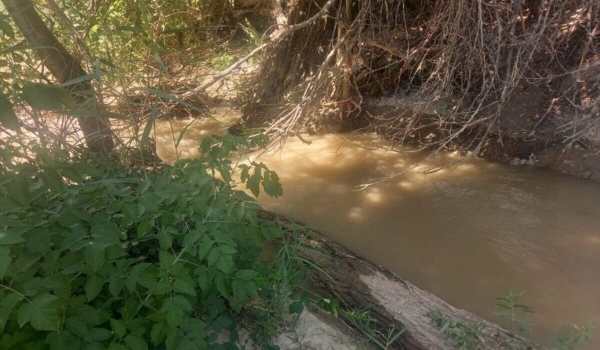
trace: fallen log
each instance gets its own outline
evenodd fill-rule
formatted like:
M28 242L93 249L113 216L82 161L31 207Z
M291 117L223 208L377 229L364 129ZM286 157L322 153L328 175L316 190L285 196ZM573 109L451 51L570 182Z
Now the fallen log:
M312 270L309 274L309 284L317 287L320 294L331 299L337 299L342 306L349 309L368 309L377 326L383 328L391 326L398 330L407 329L391 348L423 350L442 350L455 349L456 345L436 328L431 318L431 313L437 311L467 325L477 322L481 325L481 345L476 348L485 349L543 349L539 345L465 310L455 308L434 295L417 287L388 270L359 257L315 230L272 212L262 211L258 214L264 218L277 220L286 232L296 232L300 237L300 244L311 249L301 249L299 254L319 266L322 271Z

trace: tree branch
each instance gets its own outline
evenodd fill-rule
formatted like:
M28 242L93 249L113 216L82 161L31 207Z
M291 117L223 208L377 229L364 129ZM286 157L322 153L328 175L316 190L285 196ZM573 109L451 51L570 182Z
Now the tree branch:
M315 23L318 19L327 15L330 9L337 0L328 0L326 4L321 8L319 12L310 18L303 22L289 26L278 35L271 39L271 41L264 43L230 66L212 77L201 85L181 95L180 98L186 98L192 95L203 91L230 74L241 66L251 58L268 47L273 45L279 42L291 34L296 31L310 26Z

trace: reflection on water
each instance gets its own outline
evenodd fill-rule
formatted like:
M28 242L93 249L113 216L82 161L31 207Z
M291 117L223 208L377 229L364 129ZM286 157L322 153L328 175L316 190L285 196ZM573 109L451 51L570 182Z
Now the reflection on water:
M600 321L600 279L596 276L600 265L600 185L536 169L508 167L478 159L469 160L427 175L422 173L434 164L427 162L414 171L361 191L355 190L358 185L398 172L423 159L427 154L416 152L401 153L369 149L377 135L357 135L304 136L312 142L308 145L291 138L282 150L262 155L259 159L279 174L284 186L284 196L276 200L260 196L259 201L267 208L320 228L332 238L375 263L385 266L404 278L444 299L455 306L467 309L493 321L501 321L493 315L493 299L510 290L528 290L523 301L537 312L530 320L535 324L533 338L548 345L553 332L568 322L583 324ZM202 135L216 131L201 128L203 123L197 122L189 128L179 147L183 156L194 156ZM159 156L173 161L174 150L169 125L157 124ZM590 349L600 348L600 337L596 336L590 344ZM448 154L437 160L450 160L457 155Z
M199 156L199 147L202 139L210 135L227 133L228 129L239 117L239 113L227 107L219 107L212 110L212 117L207 117L200 119L157 120L154 129L156 139L158 155L164 160L173 164L177 159L195 158Z

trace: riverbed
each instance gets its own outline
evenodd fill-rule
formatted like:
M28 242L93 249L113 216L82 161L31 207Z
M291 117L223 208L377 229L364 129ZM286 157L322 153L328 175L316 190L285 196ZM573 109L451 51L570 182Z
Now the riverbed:
M554 332L569 322L581 325L600 321L600 279L596 273L600 268L600 184L529 167L512 167L476 158L460 161L464 155L456 153L431 154L408 147L398 148L374 134L331 134L289 139L283 148L260 155L257 159L279 174L284 187L284 195L277 200L260 195L258 200L266 208L318 228L330 237L371 261L389 269L423 289L433 293L455 306L471 311L489 320L509 327L509 323L494 315L496 298L511 290L527 290L521 301L536 311L529 319L533 325L532 339L546 345L551 343ZM159 156L168 162L199 155L198 148L203 137L215 133L224 133L236 114L222 110L218 121L202 120L193 122L176 148L179 133L193 120L157 121L155 129ZM589 349L600 348L600 337L596 335L590 342ZM392 176L392 178L365 188L361 186Z

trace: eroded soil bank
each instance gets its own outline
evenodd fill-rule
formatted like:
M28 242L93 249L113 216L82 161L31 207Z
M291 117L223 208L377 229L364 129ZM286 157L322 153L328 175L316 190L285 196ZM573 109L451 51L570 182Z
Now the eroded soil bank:
M477 155L495 161L516 166L532 166L598 182L600 182L600 135L591 134L571 144L562 136L556 134L555 129L559 121L536 114L536 105L531 102L541 99L536 95L525 95L508 105L505 114L493 132L488 136ZM447 115L454 105L454 100L448 99L434 102L428 101L409 102L402 98L365 98L362 113L353 120L349 121L345 127L350 129L363 128L374 130L394 142L402 142L420 147L438 148L438 144L449 131L437 128L439 119ZM467 130L449 143L449 148L464 151L474 151L480 143L482 131L480 127ZM409 124L414 124L413 132L398 134L397 129L405 128Z

